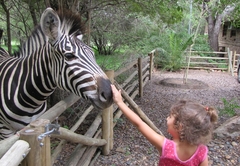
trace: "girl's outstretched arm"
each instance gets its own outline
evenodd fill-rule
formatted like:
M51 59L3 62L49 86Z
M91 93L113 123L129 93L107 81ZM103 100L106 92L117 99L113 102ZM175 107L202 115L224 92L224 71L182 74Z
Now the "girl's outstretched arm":
M118 91L114 85L111 85L113 95L113 99L115 103L116 103L123 113L130 121L134 126L136 126L139 131L147 138L149 142L155 146L161 155L164 139L165 137L161 135L156 132L145 123L138 115L134 112L123 102L121 94L121 90Z

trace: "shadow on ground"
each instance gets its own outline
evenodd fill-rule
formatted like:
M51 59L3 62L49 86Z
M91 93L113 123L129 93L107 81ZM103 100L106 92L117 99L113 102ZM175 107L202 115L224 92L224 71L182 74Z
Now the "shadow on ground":
M180 88L185 89L207 89L209 86L205 83L195 79L187 79L185 82L183 78L167 78L162 80L158 83L165 86Z

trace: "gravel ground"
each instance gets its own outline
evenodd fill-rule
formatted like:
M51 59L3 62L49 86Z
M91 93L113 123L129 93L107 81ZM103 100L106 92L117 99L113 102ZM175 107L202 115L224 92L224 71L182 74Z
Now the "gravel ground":
M205 105L213 106L217 109L225 107L221 99L224 98L228 101L235 99L240 106L240 91L239 84L236 79L236 77L224 72L208 71L190 70L188 74L188 79L200 81L208 85L203 88L189 88L171 87L160 84L160 81L166 78L183 78L183 72L162 72L158 71L154 72L153 77L144 87L144 95L141 99L135 97L135 101L145 113L162 132L165 136L169 138L169 136L166 132L166 118L168 115L170 106L177 100L182 98L195 100ZM149 165L157 166L159 157L157 151L136 129L123 115L114 129L114 146L110 155L106 156L100 155L94 164L96 166L151 166ZM209 165L214 166L240 166L240 136L236 138L227 138L214 137L212 141L208 144L209 150ZM217 127L230 118L223 114L219 119ZM239 109L236 114L240 114Z

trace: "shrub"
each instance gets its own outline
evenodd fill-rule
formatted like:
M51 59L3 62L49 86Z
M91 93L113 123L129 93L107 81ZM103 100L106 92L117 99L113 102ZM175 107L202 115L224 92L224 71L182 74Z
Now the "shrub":
M240 109L240 104L239 106L236 100L237 99L232 99L229 101L224 98L220 99L223 101L224 106L223 108L219 108L220 115L224 115L235 116L236 114L236 109Z

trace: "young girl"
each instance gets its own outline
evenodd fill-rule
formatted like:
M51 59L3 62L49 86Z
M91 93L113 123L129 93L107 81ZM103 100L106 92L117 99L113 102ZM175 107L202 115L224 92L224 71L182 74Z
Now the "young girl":
M121 90L118 91L114 85L111 85L113 94L113 99L114 101L122 111L125 116L130 120L132 124L136 126L139 131L156 147L160 155L159 166L208 166L208 156L207 158L208 149L206 145L210 140L212 135L213 123L217 122L217 113L215 109L211 107L206 107L195 102L186 100L182 100L173 105L170 110L170 114L167 118L167 129L168 133L172 136L173 140L170 140L161 135L156 132L140 119L140 117L136 114L123 102L121 94Z

